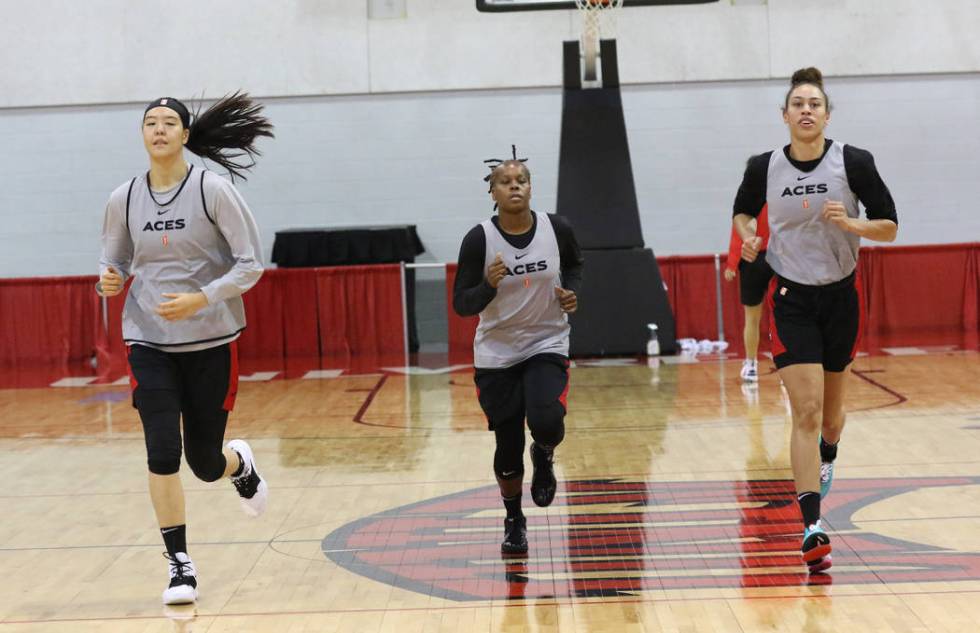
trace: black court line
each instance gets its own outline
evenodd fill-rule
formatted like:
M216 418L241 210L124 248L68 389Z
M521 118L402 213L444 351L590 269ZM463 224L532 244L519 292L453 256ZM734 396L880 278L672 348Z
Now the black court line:
M113 544L84 545L46 546L0 547L0 552L48 551L94 550L99 549L160 549L161 545L142 543L115 543ZM198 542L188 541L188 546L202 547L209 546L248 545L270 545L273 541L267 540L258 540L256 541L230 541ZM292 541L276 541L279 542L322 542L322 538L315 539L303 539Z
M663 430L672 425L682 425L686 428L697 428L697 425L715 427L745 424L743 420L721 420L712 422L688 423L681 421L656 425L630 426L620 426L578 427L566 429L566 433L586 432L595 433L609 433L639 430ZM458 429L448 429L436 427L395 424L372 423L364 420L364 416L378 393L386 381L388 375L384 373L370 391L364 402L352 420L358 424L375 427L428 432L439 431L457 433ZM896 401L852 410L852 413L882 409L902 404L908 401L908 397L867 376L870 373L880 373L884 370L862 370L852 369L852 373L873 386L894 397ZM645 411L658 408L654 406L628 406L614 406L576 407L574 413L579 414L598 411ZM442 417L463 418L480 417L476 414L466 414L462 416L444 414ZM775 373L774 369L769 373Z
M481 478L475 479L432 480L421 481L403 480L387 482L349 482L283 486L276 486L275 490L293 490L362 487L381 487L415 485L421 486L471 484L480 485L493 485L493 479ZM146 495L145 491L134 491L79 493L59 493L7 495L0 495L0 499L28 499L100 496L109 496ZM863 464L850 464L848 469L877 469L898 466L949 466L980 465L980 460L941 462L934 461ZM664 477L691 474L690 468L682 470L663 470L656 473L656 479L650 479L651 472L611 473L604 473L594 476L611 479L642 479L646 481L661 482ZM766 466L717 470L699 470L696 475L726 475L757 472L790 471L790 466ZM186 489L184 493L210 493L219 491L211 488ZM591 477L587 475L577 475L570 479L561 481L569 481Z
M198 613L192 621L210 618L249 618L371 613L390 613L448 611L481 609L518 608L568 605L558 600L543 600L539 598L521 598L502 602L498 599L474 604L385 608L387 607L282 611L211 613ZM774 601L797 600L839 601L851 598L902 596L923 596L980 594L980 589L961 589L942 591L911 591L871 592L815 595L808 593L763 596L745 595L738 596L737 600L748 601ZM592 605L693 603L727 601L736 600L719 591L719 595L699 597L678 597L638 598L622 600L613 599L593 600L573 600L584 609ZM59 618L24 620L7 620L0 622L0 627L8 625L84 622L154 621L171 619L164 616L119 616L76 618ZM813 591L805 582L799 586L801 592ZM830 589L832 582L825 586ZM832 571L827 576L832 577Z
M614 426L607 424L599 426L584 426L578 425L566 427L566 435L578 433L619 433L625 431L661 431L669 428L678 429L718 428L735 427L746 424L743 418L726 418L706 421L690 421L678 420L667 423L653 423L636 426ZM411 426L384 424L352 419L355 423L372 428L396 430L424 435L442 434L457 435L461 432L479 432L485 430L483 425L472 425L468 428L448 428L444 426ZM317 436L295 435L260 436L242 436L246 439L258 441L270 440L287 441L349 441L375 439L390 439L395 436L390 435L321 435ZM50 442L56 440L97 440L101 442L144 442L141 436L122 437L118 436L107 437L93 434L87 435L74 434L43 437L0 436L0 439L41 442ZM576 407L571 416L597 411L636 411L657 412L655 407L615 407L584 410ZM463 414L445 415L435 414L429 417L465 420L472 418L482 420L481 414ZM905 417L900 412L892 416L877 416L861 423L887 422L896 417ZM854 413L886 408L894 406L897 402L848 411ZM943 411L934 413L927 413L928 416L941 417L959 414L956 410ZM765 416L771 418L763 424L782 424L781 420L774 419L780 415L778 411ZM317 420L320 416L307 416ZM402 438L404 434L396 437Z

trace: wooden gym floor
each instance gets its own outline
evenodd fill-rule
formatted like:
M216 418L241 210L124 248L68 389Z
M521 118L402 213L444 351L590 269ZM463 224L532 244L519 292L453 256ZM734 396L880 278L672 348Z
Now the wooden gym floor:
M741 388L736 359L648 365L642 360L579 362L573 370L566 440L558 452L559 494L552 508L535 508L525 493L531 549L527 558L505 560L498 554L503 515L491 474L492 438L477 407L470 371L397 373L244 381L227 436L249 439L271 488L270 510L258 520L244 517L230 483L201 484L186 473L189 549L199 570L201 597L196 607L163 610L159 599L168 574L146 489L145 456L140 427L124 385L0 389L0 570L0 632L300 631L413 633L526 631L695 632L971 632L980 630L980 361L975 349L899 352L857 360L834 488L823 507L835 550L831 574L808 577L798 559L799 520L790 482L786 401L768 362L757 390Z

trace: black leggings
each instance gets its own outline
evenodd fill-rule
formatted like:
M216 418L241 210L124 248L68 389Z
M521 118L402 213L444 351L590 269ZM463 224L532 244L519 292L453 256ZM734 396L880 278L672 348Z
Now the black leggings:
M524 474L523 457L525 445L524 421L526 417L528 427L535 442L545 447L554 448L563 440L568 386L568 358L558 354L539 354L517 365L504 369L477 369L474 377L478 391L479 402L488 420L489 428L495 432L496 446L494 461L494 471L498 478L505 480L514 479Z
M179 472L182 440L180 420L183 415L183 451L194 474L203 481L215 481L222 476L226 467L222 446L228 415L233 406L237 388L237 347L232 343L193 352L166 352L138 344L129 347L129 359L134 406L138 409L143 426L150 473L163 475Z

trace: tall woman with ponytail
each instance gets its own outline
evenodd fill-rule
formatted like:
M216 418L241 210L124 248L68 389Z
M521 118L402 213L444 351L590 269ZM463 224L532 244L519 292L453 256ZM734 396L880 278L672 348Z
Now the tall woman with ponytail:
M109 297L122 293L126 279L133 276L123 311L123 338L127 345L134 404L142 421L148 460L150 495L167 552L170 581L162 596L165 604L193 603L198 597L196 569L188 554L183 486L178 475L182 451L196 477L209 482L228 477L236 488L246 515L257 516L265 510L269 493L248 443L236 439L223 446L226 422L237 392L237 339L246 325L241 295L257 282L263 271L260 240L254 218L234 184L214 173L185 162L184 148L225 168L233 180L254 166L256 138L271 135L272 127L248 96L236 92L193 118L185 105L173 98L158 98L146 107L142 121L143 142L149 157L149 170L119 186L111 195L105 213L98 294Z
M789 395L792 412L791 460L799 506L803 519L802 559L813 573L831 567L831 542L820 522L820 500L830 491L838 447L845 420L844 403L849 367L855 356L861 327L862 302L856 276L860 238L890 243L897 235L897 216L894 202L868 151L828 139L823 135L830 120L831 105L819 69L807 68L795 71L781 111L790 134L790 145L750 158L735 200L733 224L742 240L741 258L753 263L763 246L752 221L768 203L770 237L764 258L775 273L765 297L773 316L771 332L773 359ZM861 219L859 203L864 206L866 219Z

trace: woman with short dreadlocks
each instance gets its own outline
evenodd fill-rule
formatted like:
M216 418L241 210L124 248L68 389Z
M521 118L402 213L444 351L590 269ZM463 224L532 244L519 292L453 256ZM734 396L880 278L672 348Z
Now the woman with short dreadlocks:
M580 285L583 258L571 227L563 218L531 211L531 175L515 149L511 161L490 160L489 192L499 213L470 230L461 244L453 296L454 310L462 316L481 315L474 342L475 379L479 402L495 435L494 470L506 510L505 535L500 549L506 554L520 554L528 552L526 520L521 510L525 418L533 440L530 451L533 468L531 495L537 506L549 506L555 495L557 484L553 469L554 449L563 440L568 386L569 325L567 315L577 310L577 291Z
M196 570L187 552L184 493L178 473L182 450L181 421L183 417L183 453L195 476L207 482L230 477L247 515L259 516L267 505L267 483L258 475L252 449L239 438L222 447L227 419L236 399L238 376L236 340L246 325L241 295L253 286L262 274L261 245L254 217L233 184L216 174L186 163L183 148L225 167L233 179L254 166L255 140L260 136L272 137L271 126L247 95L235 93L193 118L184 104L174 98L159 98L145 107L141 126L144 145L149 157L149 170L117 188L111 195L105 213L98 294L109 297L122 293L126 279L132 276L123 314L123 338L127 345L134 404L142 421L148 459L149 491L169 560L170 581L162 596L164 604L191 603L198 598Z

